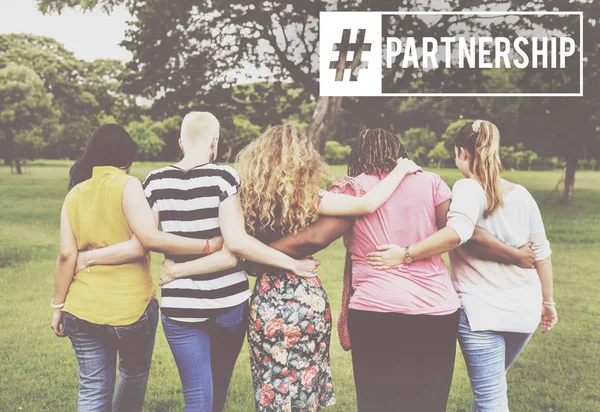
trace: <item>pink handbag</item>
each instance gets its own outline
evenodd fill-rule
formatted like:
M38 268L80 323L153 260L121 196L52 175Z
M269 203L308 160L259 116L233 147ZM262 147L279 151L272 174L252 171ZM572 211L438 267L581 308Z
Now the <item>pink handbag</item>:
M349 307L350 299L353 293L352 284L352 266L351 255L348 251L346 254L346 260L344 270L343 289L340 313L337 324L338 335L342 348L347 351L351 349L350 334L349 336L347 319Z
M352 284L352 265L351 254L347 251L344 269L343 288L340 313L337 324L338 335L342 348L347 351L351 349L350 334L349 336L347 319L350 300L353 293ZM343 177L332 185L329 191L335 193L341 193L352 194L356 196L363 196L366 192L364 188L354 179L350 177Z

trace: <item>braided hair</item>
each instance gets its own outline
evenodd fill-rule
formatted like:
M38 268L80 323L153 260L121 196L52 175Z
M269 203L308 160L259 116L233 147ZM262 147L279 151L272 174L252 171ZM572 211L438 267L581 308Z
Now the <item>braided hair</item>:
M352 149L349 160L348 171L349 176L354 177L364 173L368 175L382 175L391 172L397 164L397 161L400 157L409 158L408 154L404 146L398 137L390 132L380 128L375 129L367 129L362 131Z

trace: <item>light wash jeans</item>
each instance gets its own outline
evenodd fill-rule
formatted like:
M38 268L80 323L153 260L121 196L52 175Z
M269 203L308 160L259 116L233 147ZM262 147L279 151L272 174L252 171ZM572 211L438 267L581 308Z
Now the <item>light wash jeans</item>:
M121 326L100 325L91 323L64 312L63 321L65 333L71 340L78 363L80 385L77 412L133 412L142 411L153 351L158 320L158 302L153 299L141 317L131 325ZM119 376L115 391L117 356L119 356Z
M244 302L215 317L202 322L191 323L174 321L162 314L162 321L164 332L176 362L182 384L185 406L185 410L189 412L219 412L223 410L226 399L230 381L236 361L242 347L247 328L248 318L248 303Z
M504 412L509 411L508 404L506 373L528 342L532 334L509 332L481 331L475 332L471 330L466 314L461 310L459 322L459 341L466 364L474 395L472 407L472 412Z

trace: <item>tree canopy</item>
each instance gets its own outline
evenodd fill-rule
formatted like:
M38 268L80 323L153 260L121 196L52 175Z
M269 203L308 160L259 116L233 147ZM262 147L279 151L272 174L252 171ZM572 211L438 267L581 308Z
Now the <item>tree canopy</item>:
M431 3L423 0L366 0L359 2L347 0L310 0L298 2L240 0L203 2L155 0L37 0L42 12L61 12L64 8L99 9L109 12L117 5L125 6L132 16L123 44L134 56L124 67L108 62L85 65L50 39L32 38L22 35L1 36L0 48L0 69L11 61L32 67L52 93L60 111L65 146L74 145L60 151L71 156L82 144L76 140L98 120L91 112L110 114L124 124L140 121L142 115L149 115L156 123L179 116L191 109L209 109L222 119L224 154L230 161L257 129L286 120L299 124L320 149L324 149L327 136L347 145L363 127L385 127L402 136L410 129L429 129L437 139L415 147L417 157L427 162L440 137L447 142L447 125L456 120L471 118L488 118L500 127L503 142L510 147L523 142L525 149L516 152L534 151L542 157L568 156L565 200L570 201L577 159L600 158L599 111L598 92L600 5L590 1L518 0L514 2L449 0L444 3L444 10L584 11L585 66L585 98L380 98L326 98L318 96L318 12L329 10L419 11L432 9ZM571 90L580 83L578 65L572 64L561 72L549 74L533 69L522 70L402 70L397 66L383 73L389 87L401 91L456 90L467 92L516 91L524 87L541 92ZM494 36L509 36L532 29L578 38L580 29L577 19L566 21L558 17L537 15L499 21L461 16L443 16L431 24L413 14L384 20L384 31L416 37L450 35L463 32ZM149 111L132 104L132 95L153 99ZM166 142L158 156L166 155L173 145ZM50 54L58 55L66 64L57 64ZM170 127L169 139L176 139L175 129Z
M45 90L43 83L39 76L30 68L13 63L9 64L0 70L0 147L6 159L10 164L14 159L20 172L20 158L28 157L44 148L49 143L43 137L54 136L58 130L54 111L52 95Z

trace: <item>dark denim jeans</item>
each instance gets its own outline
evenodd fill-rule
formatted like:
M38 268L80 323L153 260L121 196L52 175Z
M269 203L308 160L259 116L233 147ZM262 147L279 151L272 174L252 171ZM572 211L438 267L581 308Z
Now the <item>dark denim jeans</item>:
M244 340L248 321L248 303L245 302L230 309L217 317L203 322L189 323L174 321L163 315L162 320L163 328L177 365L182 383L186 412L219 412L223 410L233 370Z
M66 312L63 313L63 322L65 333L71 340L78 362L80 384L77 411L82 412L100 411L131 412L141 411L145 395L153 351L158 318L158 301L153 299L139 320L130 325L122 326L99 325L88 322ZM119 377L115 390L117 354L119 358Z

